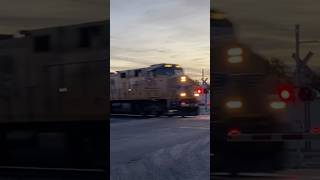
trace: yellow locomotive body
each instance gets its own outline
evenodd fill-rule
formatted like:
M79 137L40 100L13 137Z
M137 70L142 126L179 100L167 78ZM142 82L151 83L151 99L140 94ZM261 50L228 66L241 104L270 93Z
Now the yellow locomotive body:
M182 68L176 64L157 64L146 68L136 69L123 71L119 71L116 73L111 73L110 78L110 95L112 106L112 113L147 114L159 115L162 114L184 114L188 111L192 115L198 114L198 106L195 94L196 85L192 79L185 75Z
M278 98L276 89L277 85L282 83L283 79L271 73L271 66L268 60L257 54L245 45L238 42L235 35L233 26L231 22L223 16L222 12L212 12L211 19L211 32L214 40L211 46L211 57L213 65L212 73L213 81L213 104L214 120L228 122L238 127L245 126L244 131L248 131L249 127L262 133L262 129L257 129L258 126L265 126L270 130L275 130L268 127L281 123L280 117L285 111L286 107L285 103ZM279 104L279 106L274 106L274 104Z
M106 169L106 143L106 139L108 108L108 98L106 69L109 55L107 44L108 39L106 33L109 29L109 20L72 25L20 31L17 35L0 35L0 128L1 144L0 165L8 167L12 166L17 167L65 168Z
M212 99L213 101L211 114L212 120L211 127L213 131L211 138L213 143L212 154L214 154L213 166L214 172L226 171L231 173L275 170L281 168L282 160L281 155L283 147L283 142L255 142L249 141L241 142L233 142L229 141L230 137L240 136L244 134L250 135L283 132L286 128L287 123L283 117L287 111L287 104L279 96L277 90L279 85L286 81L284 77L280 77L272 73L272 65L265 59L237 40L233 25L226 17L224 13L215 11L211 11L211 61L212 65L211 73L213 88Z

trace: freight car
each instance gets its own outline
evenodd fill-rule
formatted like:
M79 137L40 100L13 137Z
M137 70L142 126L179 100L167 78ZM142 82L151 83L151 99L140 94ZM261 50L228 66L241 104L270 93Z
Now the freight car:
M184 74L183 68L176 64L156 64L145 68L136 69L121 71L119 71L110 75L111 90L110 94L111 102L111 112L114 114L129 114L152 115L197 115L199 110L197 98L195 98L201 94L196 93L197 85L191 78Z

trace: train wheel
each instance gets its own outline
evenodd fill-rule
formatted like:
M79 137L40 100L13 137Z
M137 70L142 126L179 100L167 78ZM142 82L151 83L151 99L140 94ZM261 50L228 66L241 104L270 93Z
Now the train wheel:
M166 114L166 109L163 107L159 106L160 109L159 110L157 113L157 117L158 117L162 116Z
M148 109L150 115L157 117L161 115L161 113L162 109L161 109L160 105L151 105Z
M144 111L141 115L145 118L148 116L148 112L146 111Z
M147 117L149 113L148 108L145 107L147 106L141 106L140 109L139 114L143 116L145 119Z

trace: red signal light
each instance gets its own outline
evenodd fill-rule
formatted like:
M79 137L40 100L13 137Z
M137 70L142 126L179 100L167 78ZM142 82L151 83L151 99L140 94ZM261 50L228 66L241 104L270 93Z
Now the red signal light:
M196 89L196 93L201 94L203 93L203 89L199 87Z
M233 136L238 136L242 133L241 132L239 128L232 128L230 129L229 129L227 133L229 135L227 136L235 137Z
M281 98L285 100L289 99L291 96L290 92L287 90L281 90L280 95Z
M316 128L312 128L311 131L312 134L316 134L319 135L320 133L320 128L318 127L314 127Z
M295 100L295 93L294 86L290 84L282 84L277 87L277 93L279 97L282 101L289 102L291 102Z
M315 93L311 88L307 87L304 87L300 88L300 89L298 93L299 98L304 101L311 101L315 99L316 98L316 94Z

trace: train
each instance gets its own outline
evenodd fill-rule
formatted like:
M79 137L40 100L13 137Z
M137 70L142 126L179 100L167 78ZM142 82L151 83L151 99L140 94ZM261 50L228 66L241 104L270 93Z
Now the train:
M111 112L113 114L125 114L148 115L157 115L155 116L165 115L172 116L177 115L186 116L188 115L193 116L199 114L199 107L198 98L200 95L197 91L198 86L196 82L184 73L183 69L179 64L162 63L160 64L155 64L148 67L119 71L110 74L110 90Z
M232 23L227 18L222 18L222 12L217 12L213 11L212 14L211 29L213 29L213 43L211 46L211 57L213 65L212 69L213 85L214 92L213 97L214 100L213 105L216 121L228 121L231 123L239 123L253 127L254 130L258 124L258 120L266 121L262 119L267 119L268 124L264 123L268 126L271 124L281 123L279 115L282 112L280 107L286 108L285 103L279 98L278 89L287 84L291 83L290 78L283 76L281 77L274 73L272 69L273 67L268 60L253 51L247 46L237 40L234 32ZM218 32L226 32L224 39L218 39L223 35ZM242 123L239 119L245 121L249 121L252 123ZM258 132L262 132L260 128ZM254 121L249 119L255 119Z
M0 87L0 142L1 146L0 161L1 166L53 168L98 169L105 171L107 155L107 141L106 137L108 110L107 65L108 49L107 44L108 40L106 33L109 29L109 20L72 25L23 30L14 35L2 35L0 39L0 76L1 80Z
M221 11L211 9L210 13L211 35L211 60L212 66L211 73L213 89L211 95L212 100L211 127L213 129L211 137L211 148L213 156L213 172L226 171L234 174L237 172L270 171L280 169L283 161L282 157L284 142L228 142L227 138L231 136L245 133L250 134L278 133L288 130L288 120L284 118L287 114L287 101L293 96L292 92L293 88L291 79L274 73L272 64L267 59L255 52L247 45L239 41L234 25L226 15Z

